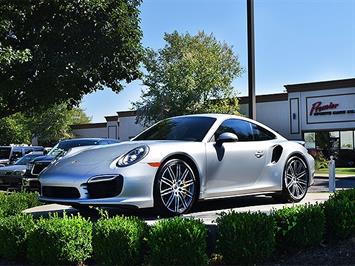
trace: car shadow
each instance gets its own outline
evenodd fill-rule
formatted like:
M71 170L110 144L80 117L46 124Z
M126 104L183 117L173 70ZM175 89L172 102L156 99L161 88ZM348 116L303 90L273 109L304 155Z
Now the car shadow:
M241 196L233 198L221 199L203 201L197 202L190 212L189 216L197 213L213 211L217 211L225 209L242 208L242 207L264 205L273 205L278 203L270 196ZM160 215L156 210L152 208L142 209L132 209L112 208L108 208L107 207L103 208L91 209L90 211L84 210L80 211L80 214L85 217L90 217L90 219L95 220L100 219L100 209L105 211L110 218L117 215L131 216L135 216L145 220L146 222L152 221L152 222L158 219L169 217Z

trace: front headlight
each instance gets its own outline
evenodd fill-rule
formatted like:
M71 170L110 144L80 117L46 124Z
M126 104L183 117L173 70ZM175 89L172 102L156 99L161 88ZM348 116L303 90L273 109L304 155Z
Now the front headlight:
M117 162L117 166L119 167L123 167L131 165L141 160L147 155L149 151L149 147L145 145L143 145L135 148L119 158Z

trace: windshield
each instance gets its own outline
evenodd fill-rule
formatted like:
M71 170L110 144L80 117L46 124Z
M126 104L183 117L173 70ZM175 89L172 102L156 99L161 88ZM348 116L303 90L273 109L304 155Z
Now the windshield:
M0 147L0 159L9 159L11 151L11 147Z
M23 157L16 161L15 165L25 165L33 159L41 155L41 154L30 154L23 156Z
M205 136L209 130L216 120L215 118L207 117L192 116L188 117L182 117L170 118L162 121L153 126L142 133L132 140L134 141L145 140L170 140L193 141L202 141Z
M56 158L60 156L70 149L74 147L84 146L95 145L99 145L99 141L97 140L84 139L80 140L65 140L61 141L51 149L51 151L47 154L49 155Z

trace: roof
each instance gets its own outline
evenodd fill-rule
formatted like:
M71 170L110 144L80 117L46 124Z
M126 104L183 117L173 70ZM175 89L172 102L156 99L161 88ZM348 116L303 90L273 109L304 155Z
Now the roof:
M351 87L355 87L355 78L350 78L352 79L348 79L334 80L317 82L305 83L294 84L284 85L288 92L293 92L312 91L317 90L336 89L347 88Z
M94 123L80 124L70 125L70 126L72 130L75 129L80 129L97 128L106 128L107 124L108 123L105 122L101 123Z
M118 117L122 118L120 117L125 117L136 116L137 112L133 110L129 111L119 111L117 112L118 116Z
M118 116L116 115L114 116L105 116L106 121L112 121L117 122L118 120Z
M257 95L256 97L256 101L257 103L262 102L267 102L284 101L288 101L288 94L286 93L277 93L275 94ZM246 104L249 102L249 98L248 96L244 96L242 97L238 97L239 101L239 104Z

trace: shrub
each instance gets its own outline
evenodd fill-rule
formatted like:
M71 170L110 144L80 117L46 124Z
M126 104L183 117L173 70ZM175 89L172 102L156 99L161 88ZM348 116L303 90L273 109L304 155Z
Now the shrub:
M312 154L315 160L315 170L324 169L328 168L328 160L326 159L321 151L314 151L313 154Z
M157 222L151 229L148 238L148 245L150 253L149 257L151 265L202 265L207 263L207 257L206 253L207 247L207 230L204 224L200 220L181 218L183 217L176 217L172 219L165 219Z
M88 220L79 216L67 216L65 213L63 218L59 218L57 215L46 219L40 218L32 233L29 238L27 255L30 261L36 264L46 265L69 264L78 264L83 262L90 257L92 251L92 247L91 243L92 239L92 223Z
M323 210L321 206L317 204L313 205L307 204L309 205L304 205L288 207L278 210L274 213L277 229L276 239L278 244L278 248L285 250L299 249L319 244L323 239L325 228L325 218Z
M93 235L93 246L94 258L98 264L119 265L134 265L141 264L143 257L144 237L146 237L148 232L148 227L146 223L137 218L128 218L118 216L108 219L100 219L95 225Z
M350 190L338 192L331 196L330 199L323 204L326 221L326 232L328 240L334 240L345 239L355 235L355 202L354 195L355 195L354 190Z
M6 216L15 215L20 213L24 210L30 208L43 204L39 202L38 198L38 194L34 192L15 192L13 193L0 193L0 215L2 216Z
M217 248L223 257L224 262L228 265L235 264L249 264L263 261L271 255L274 249L275 241L275 223L272 217L259 212L257 213L239 213L232 211L229 213L224 213L219 217L217 218L218 232Z
M33 229L35 224L31 215L21 214L0 218L0 257L11 260L15 259L20 258L22 259L26 257L26 250L27 246L28 238Z
M330 199L341 200L355 201L355 189L347 189L345 190L340 190L336 191L333 195L331 195Z

